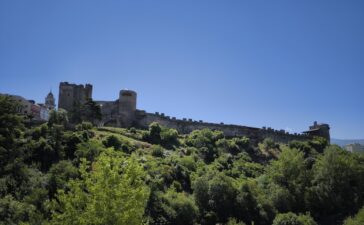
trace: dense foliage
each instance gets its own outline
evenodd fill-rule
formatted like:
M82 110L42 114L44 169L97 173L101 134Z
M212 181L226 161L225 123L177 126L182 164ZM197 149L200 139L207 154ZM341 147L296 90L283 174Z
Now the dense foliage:
M235 225L317 225L352 225L363 224L364 186L364 156L360 154L352 154L319 138L304 142L295 141L288 144L276 143L269 138L257 144L245 137L226 138L221 131L197 130L187 135L180 135L176 130L163 127L156 123L151 124L149 130L94 127L91 114L82 113L76 126L70 124L76 117L75 112L53 111L49 122L41 125L32 125L25 122L22 116L17 114L17 104L6 97L0 97L0 224L95 224L210 225L220 224ZM94 108L93 102L89 101L87 107Z

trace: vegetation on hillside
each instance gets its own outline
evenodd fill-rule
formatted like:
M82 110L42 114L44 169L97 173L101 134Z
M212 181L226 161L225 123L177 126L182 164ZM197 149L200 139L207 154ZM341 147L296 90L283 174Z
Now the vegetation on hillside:
M286 145L277 143L268 139L254 146L247 137L226 138L221 131L197 130L187 135L180 135L176 130L163 127L156 123L151 124L149 130L95 127L90 122L81 122L75 126L69 126L68 114L64 111L53 111L49 122L38 126L26 125L22 117L16 113L16 104L9 98L0 96L0 224L95 224L212 225L218 224L237 225L317 225L355 225L363 224L364 188L364 154L351 154L334 145L328 145L326 141L320 138L305 142L294 141Z

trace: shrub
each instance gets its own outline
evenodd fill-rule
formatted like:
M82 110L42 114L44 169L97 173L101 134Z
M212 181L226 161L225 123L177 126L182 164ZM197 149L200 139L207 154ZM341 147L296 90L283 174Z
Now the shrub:
M112 135L110 136L108 136L106 140L103 141L103 143L105 146L106 147L112 147L116 150L120 150L122 146L122 143L121 142L116 136Z
M178 134L177 130L173 129L163 128L161 133L160 133L162 144L166 146L171 146L178 143Z
M345 220L344 225L363 225L364 223L364 206L354 217L350 217Z
M278 214L274 220L273 223L273 225L317 225L317 224L312 218L310 215L301 215L297 216L297 215L291 212L283 214Z
M76 126L76 130L80 131L87 130L91 130L93 128L93 124L90 122L82 122L81 124L77 124Z
M163 157L164 155L164 149L159 145L154 145L151 147L152 151L152 155L155 157Z
M154 122L149 125L149 141L150 141L155 144L159 144L161 141L161 133L162 129L160 125L158 123Z
M197 217L198 212L198 208L196 207L195 203L192 198L191 198L185 193L178 193L173 190L168 190L166 194L163 197L165 203L165 207L163 208L168 209L165 212L167 216L169 224L180 225L191 225L195 224L195 221Z
M239 222L234 218L230 218L226 224L227 225L247 225L243 222Z

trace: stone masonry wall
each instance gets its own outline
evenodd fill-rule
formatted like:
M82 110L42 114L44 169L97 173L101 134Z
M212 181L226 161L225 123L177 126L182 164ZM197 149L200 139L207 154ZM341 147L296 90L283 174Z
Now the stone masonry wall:
M84 85L81 85L71 84L67 82L61 82L59 88L58 108L60 108L64 109L68 111L72 109L75 103L81 103L85 102L87 98L92 98L92 85L88 84Z
M144 112L146 111L137 111L135 126L142 128L147 128L151 123L156 122L163 126L176 129L179 133L184 134L188 134L194 130L207 128L213 130L219 130L223 132L225 136L231 137L236 136L245 136L250 138L254 142L260 142L267 138L272 138L275 142L287 143L293 140L303 141L311 139L312 137L308 135L304 134L292 134L288 133L283 130L274 130L270 128L256 128L244 126L234 125L229 125L212 123L208 123L201 121L194 121L190 119L183 119L181 120L174 117L165 116L164 114L154 113L156 114L148 113Z

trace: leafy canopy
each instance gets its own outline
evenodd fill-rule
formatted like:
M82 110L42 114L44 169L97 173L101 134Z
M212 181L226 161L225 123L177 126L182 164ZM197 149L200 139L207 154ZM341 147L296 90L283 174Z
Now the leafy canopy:
M108 149L99 156L95 163L90 166L86 160L83 160L80 166L80 170L81 178L68 181L69 191L60 190L57 195L58 203L54 202L54 209L51 224L96 224L103 224L118 225L124 224L139 225L142 223L144 211L149 194L149 189L144 182L145 174L142 168L133 156L127 159L120 153Z

